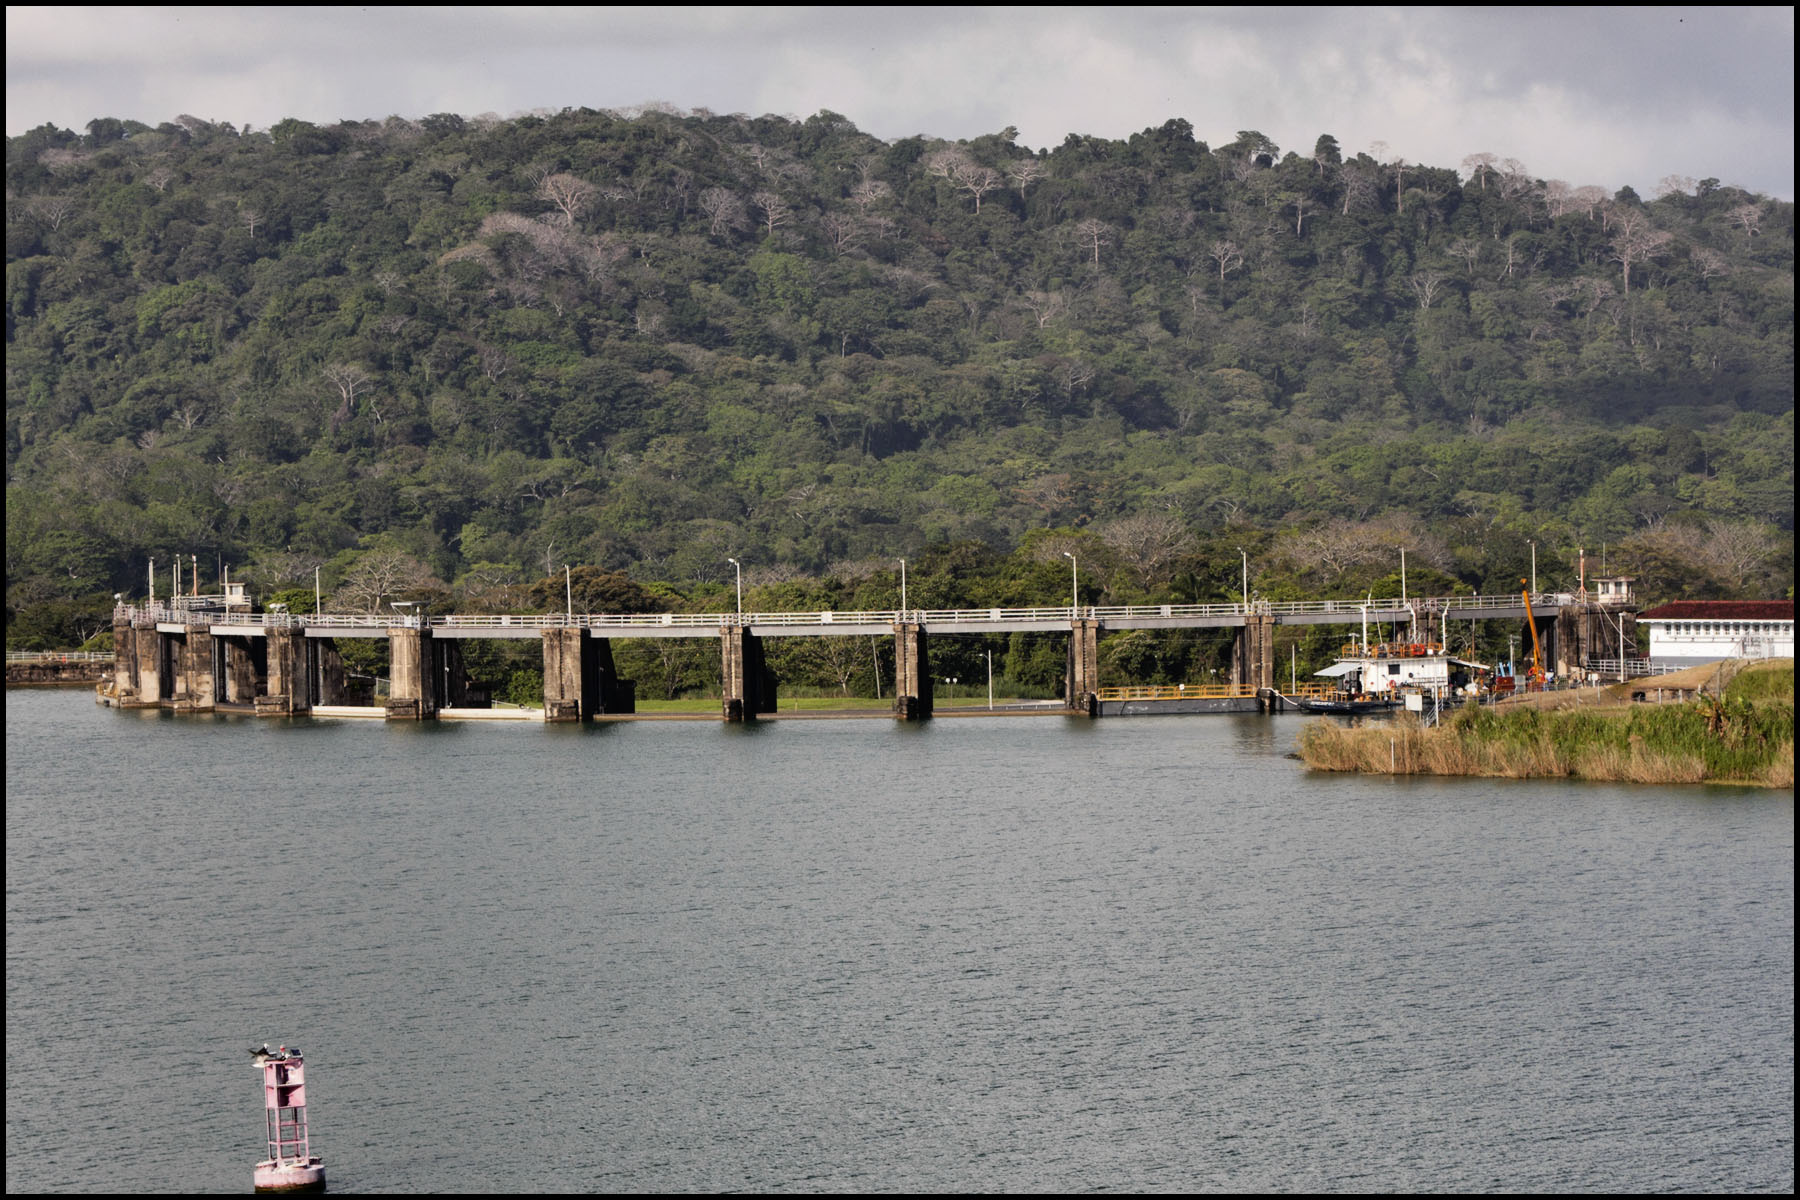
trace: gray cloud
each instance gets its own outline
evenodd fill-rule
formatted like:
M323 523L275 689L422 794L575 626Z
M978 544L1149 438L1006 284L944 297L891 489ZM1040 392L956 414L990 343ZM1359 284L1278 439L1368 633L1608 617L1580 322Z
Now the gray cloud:
M94 9L17 6L7 9L7 130L12 135L47 121L78 130L100 115L158 123L181 113L265 127L291 115L316 121L580 106L623 107L650 100L723 112L808 114L829 107L884 139L919 133L958 139L1015 126L1024 145L1053 146L1071 132L1117 137L1182 116L1214 145L1252 127L1303 153L1326 131L1354 151L1380 139L1409 159L1453 167L1474 150L1518 158L1540 176L1646 190L1667 174L1713 177L1790 199L1793 194L1793 10L1789 8L1326 8L874 8L166 8Z

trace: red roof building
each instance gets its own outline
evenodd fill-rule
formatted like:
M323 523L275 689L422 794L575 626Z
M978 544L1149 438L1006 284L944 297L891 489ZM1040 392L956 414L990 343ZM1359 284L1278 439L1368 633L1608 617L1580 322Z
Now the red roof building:
M1794 657L1795 601L1676 601L1639 614L1638 622L1649 627L1649 659L1659 666L1684 667L1734 658Z

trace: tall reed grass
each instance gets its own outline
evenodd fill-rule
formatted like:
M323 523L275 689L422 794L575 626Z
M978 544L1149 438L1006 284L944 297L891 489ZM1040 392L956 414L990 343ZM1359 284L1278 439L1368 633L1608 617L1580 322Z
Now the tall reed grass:
M1794 709L1790 692L1784 703L1708 698L1693 703L1618 710L1519 710L1465 709L1441 726L1428 729L1412 718L1347 726L1323 719L1304 729L1297 743L1301 758L1314 769L1379 774L1418 774L1524 778L1567 778L1654 783L1715 781L1793 787Z

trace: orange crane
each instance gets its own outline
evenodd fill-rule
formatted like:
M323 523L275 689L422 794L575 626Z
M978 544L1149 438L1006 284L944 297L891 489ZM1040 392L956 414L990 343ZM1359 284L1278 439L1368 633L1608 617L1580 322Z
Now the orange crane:
M1529 675L1527 691L1539 691L1543 689L1546 676L1544 671L1540 640L1532 613L1529 584L1527 580L1522 577L1521 582L1525 609L1532 642L1534 664Z

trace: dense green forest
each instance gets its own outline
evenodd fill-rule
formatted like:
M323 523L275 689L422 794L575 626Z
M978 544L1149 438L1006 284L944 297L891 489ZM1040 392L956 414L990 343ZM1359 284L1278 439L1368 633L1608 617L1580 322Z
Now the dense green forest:
M1229 599L1244 585L1269 598L1393 590L1403 547L1415 589L1510 590L1536 559L1545 587L1573 586L1576 556L1638 576L1649 598L1793 594L1793 206L1711 180L1664 179L1654 197L1533 177L1524 164L1479 152L1453 167L1343 154L1333 136L1287 151L1255 131L1210 148L1180 119L1118 141L1079 136L1034 153L1007 131L962 142L875 139L829 111L801 121L654 110L237 127L185 117L158 126L101 118L79 133L46 126L7 141L7 645L73 645L106 626L114 592L143 595L147 560L182 558L310 605L316 572L330 604L364 608L412 595L445 612L562 607L564 564L587 569L588 604L729 608L738 558L752 607L865 607L897 602L897 558L909 559L915 604L1055 603L1068 594L1067 551L1078 555L1084 601ZM1127 668L1146 680L1204 674L1212 652L1145 643ZM807 678L849 686L841 672L816 664Z

